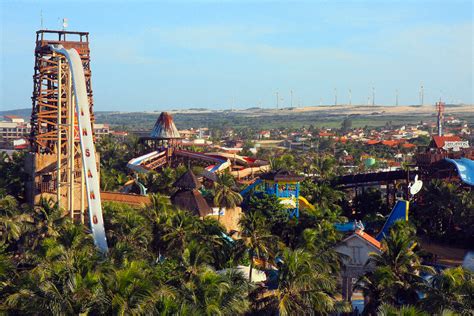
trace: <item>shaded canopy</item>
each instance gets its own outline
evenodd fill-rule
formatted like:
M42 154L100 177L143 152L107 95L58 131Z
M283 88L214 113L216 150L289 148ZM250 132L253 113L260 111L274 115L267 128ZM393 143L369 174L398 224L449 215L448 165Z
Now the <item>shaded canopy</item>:
M280 170L268 172L261 175L260 176L261 179L265 180L269 180L277 182L286 182L284 181L293 182L299 182L304 181L305 177L284 169L278 169Z

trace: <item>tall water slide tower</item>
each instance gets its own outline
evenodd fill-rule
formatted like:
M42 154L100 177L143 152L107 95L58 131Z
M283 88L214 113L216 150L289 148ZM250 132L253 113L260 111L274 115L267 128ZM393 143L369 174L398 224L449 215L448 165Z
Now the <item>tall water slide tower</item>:
M79 54L83 64L91 119L93 123L93 97L91 83L89 33L83 32L40 30L36 32L35 62L33 80L33 87L30 142L31 149L26 164L26 169L30 176L26 188L28 201L32 204L37 204L41 196L59 201L61 207L74 219L83 222L87 204L84 175L82 165L77 119L72 88L72 78L68 63L65 57L52 51L49 45L61 45L67 49L74 48Z

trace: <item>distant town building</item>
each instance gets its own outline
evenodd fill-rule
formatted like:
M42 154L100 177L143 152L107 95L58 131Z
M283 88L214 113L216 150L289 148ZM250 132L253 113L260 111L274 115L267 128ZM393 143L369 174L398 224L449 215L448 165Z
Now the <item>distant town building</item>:
M31 128L30 124L25 122L23 118L13 115L4 116L4 121L0 121L0 148L10 149L14 149L14 141L27 138L30 134Z
M94 123L93 125L94 133L97 138L101 138L102 137L110 134L111 132L109 125L107 124Z

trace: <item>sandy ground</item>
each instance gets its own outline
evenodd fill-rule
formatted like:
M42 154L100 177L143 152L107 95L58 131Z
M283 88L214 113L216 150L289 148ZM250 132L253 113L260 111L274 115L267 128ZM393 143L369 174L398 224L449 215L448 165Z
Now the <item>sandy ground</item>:
M451 266L456 266L461 265L465 256L467 252L467 249L458 248L451 246L442 245L435 243L431 243L424 240L420 240L420 245L423 250L427 252L437 256L437 263L446 265Z
M333 106L324 105L322 106L312 106L296 108L291 108L273 109L269 108L241 110L239 109L232 111L232 113L240 114L244 114L252 116L273 115L283 115L305 113L309 113L313 112L318 113L326 112L335 115L339 114L344 115L354 114L367 115L375 114L394 115L402 115L423 114L428 115L436 113L436 107L433 105L415 106L379 106L355 105L351 106L347 105L343 105ZM474 113L474 104L463 104L465 105L447 106L445 110L446 115L457 113ZM187 110L171 111L172 113L191 114L197 114L222 112L224 111L210 110L201 110L189 109Z

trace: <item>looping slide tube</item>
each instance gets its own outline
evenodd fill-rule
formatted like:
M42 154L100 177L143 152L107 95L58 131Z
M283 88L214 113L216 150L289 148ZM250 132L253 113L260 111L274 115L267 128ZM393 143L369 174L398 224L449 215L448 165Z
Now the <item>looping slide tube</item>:
M50 45L50 47L53 51L66 57L72 76L72 83L76 106L76 115L77 113L80 141L81 153L83 165L83 171L86 176L85 179L89 212L90 224L95 244L101 252L106 253L108 249L103 220L100 192L99 179L97 168L97 164L92 134L93 129L90 119L89 104L82 61L78 53L75 49L66 49L61 45L56 46Z

